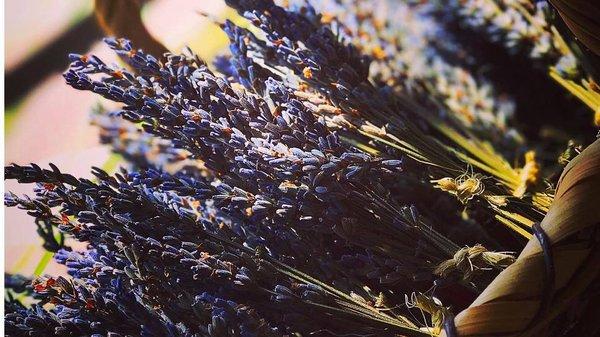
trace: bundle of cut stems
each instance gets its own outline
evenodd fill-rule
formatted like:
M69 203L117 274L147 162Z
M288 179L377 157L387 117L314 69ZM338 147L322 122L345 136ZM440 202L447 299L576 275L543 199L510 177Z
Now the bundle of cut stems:
M497 277L469 307L456 316L455 323L459 336L546 336L551 330L552 321L567 311L568 307L585 294L588 287L598 280L600 260L600 213L597 208L600 203L600 139L586 149L565 168L560 179L555 199L541 225L549 240L549 251L544 251L538 239L532 238L521 253L516 262L501 273ZM553 261L550 265L544 260L549 258Z
M535 186L538 180L539 168L535 162L534 156L529 156L523 168L514 168L488 143L478 138L469 130L456 121L441 120L437 115L434 106L426 106L402 92L396 93L396 99L389 103L370 82L364 82L362 87L380 100L377 105L382 109L361 109L362 102L350 100L349 105L341 105L325 97L311 97L313 92L308 93L308 99L317 99L321 101L320 106L330 106L321 112L329 117L330 126L346 130L350 143L367 152L382 150L386 147L392 148L417 161L431 168L429 176L434 186L452 194L467 194L457 198L464 204L475 198L484 201L488 209L499 222L526 239L531 238L531 225L543 217L552 198L552 194L537 190ZM134 20L136 25L123 25L124 20L112 12L139 17L139 5L136 1L132 6L121 6L118 2L110 1L105 3L96 1L96 14L103 29L110 35L125 35L144 49L162 54L165 50L147 31L140 20ZM427 123L435 135L425 134L419 126L412 121L415 116ZM438 182L452 180L457 188L461 181L465 180L462 190L452 189ZM352 118L350 111L360 114L360 118ZM536 168L532 171L527 167L532 165ZM133 36L129 30L137 32ZM342 124L334 125L342 119ZM372 149L373 144L379 149ZM290 73L284 76L294 76ZM392 130L386 130L387 125Z
M366 115L359 118L343 112L321 97L307 93L297 92L297 94L314 103L319 104L319 113L326 117L331 127L345 130L348 140L355 146L373 154L383 150L385 145L401 152L412 159L430 168L430 176L435 187L454 194L465 204L473 198L479 198L489 204L489 208L498 221L525 238L531 238L531 227L533 223L542 219L552 200L552 194L536 188L540 169L533 152L527 153L523 168L513 168L494 148L491 144L480 139L458 123L450 123L443 121L430 111L407 96L399 94L400 99L396 104L415 114L429 124L439 135L424 134L410 119L397 116L391 110L384 113L376 111L364 111ZM455 191L460 179L474 182L465 192L466 196L460 197L461 191ZM387 124L394 126L393 130L387 130L385 125L388 118ZM375 141L367 144L368 140ZM378 147L373 150L370 146Z

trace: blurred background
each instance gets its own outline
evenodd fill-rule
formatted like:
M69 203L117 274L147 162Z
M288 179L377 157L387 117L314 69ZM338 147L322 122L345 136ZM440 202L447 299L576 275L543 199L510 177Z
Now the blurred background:
M91 110L100 103L111 106L92 93L77 91L66 85L61 75L68 65L67 53L94 54L109 62L119 62L101 40L104 34L98 25L94 13L93 0L5 0L5 164L15 163L19 164L36 163L44 167L52 161L64 171L80 177L90 177L90 166L97 166L113 172L119 165L119 158L111 155L107 146L99 145L97 128L89 124ZM220 0L199 1L179 0L155 0L146 2L141 13L142 19L150 33L171 51L179 51L187 45L204 59L209 60L226 47L227 38L214 23L201 13L207 14L212 18L222 21L236 14ZM14 208L5 208L5 267L7 272L28 275L44 273L61 273L64 267L53 263L51 255L44 252L33 221L25 212ZM20 185L13 181L7 181L4 188L19 195L31 191L32 185Z

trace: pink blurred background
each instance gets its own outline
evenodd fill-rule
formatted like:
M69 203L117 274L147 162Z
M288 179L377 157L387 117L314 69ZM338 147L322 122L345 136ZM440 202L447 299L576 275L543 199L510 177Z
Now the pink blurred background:
M16 98L7 101L5 108L5 163L25 164L33 162L45 167L50 162L54 163L64 172L83 177L90 177L90 166L115 168L114 162L109 164L110 153L107 147L99 145L97 128L89 125L89 114L92 108L101 101L93 93L77 91L65 85L59 69L35 79L35 83ZM67 58L68 46L60 46L61 36L93 19L93 1L53 0L5 0L5 79L11 75L20 82L20 72L32 76L24 65L49 48L59 49L57 57ZM226 38L219 28L198 12L207 13L221 20L236 15L220 0L156 0L148 2L142 13L144 21L150 32L172 51L179 51L184 45L188 45L203 58L209 60L226 46ZM31 217L27 216L24 211L13 208L5 208L5 272L32 275L44 253ZM97 36L84 44L88 50L74 50L80 53L93 53L106 60L116 60L107 48L100 41L99 30L91 25ZM20 195L31 191L31 186L17 184L13 181L6 181L4 189ZM44 270L49 273L63 272L61 267L51 262ZM11 82L6 81L6 89L10 89Z

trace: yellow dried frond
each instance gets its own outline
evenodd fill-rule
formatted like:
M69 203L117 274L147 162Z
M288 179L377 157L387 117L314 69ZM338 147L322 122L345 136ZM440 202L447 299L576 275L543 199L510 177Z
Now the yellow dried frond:
M452 259L447 260L439 264L434 271L434 273L443 277L447 276L455 271L462 272L464 281L469 281L480 271L492 269L502 269L513 263L515 260L514 256L505 252L495 252L489 251L483 246L479 244L472 247L465 247L456 252Z
M412 293L410 297L410 301L407 296L405 301L408 308L417 308L424 312L429 314L431 317L432 326L431 331L434 335L438 335L442 330L445 319L449 313L448 308L444 307L441 302L435 298L426 295L422 293Z
M518 169L519 175L519 180L520 182L518 186L513 192L513 196L518 197L522 197L525 193L528 187L535 185L538 181L540 173L540 165L536 162L535 157L535 151L529 151L525 153L525 163L522 169Z
M362 130L369 134L377 136L382 137L386 136L387 134L385 127L378 127L369 122L367 122L362 125L361 126L361 130Z
M337 115L332 117L328 117L326 120L328 127L335 128L355 129L355 126L343 115Z
M384 308L388 306L386 297L385 296L382 292L380 292L376 299L375 303L375 307L378 308Z
M461 203L465 204L476 196L484 192L485 187L482 181L483 176L479 174L472 174L466 173L455 178L447 177L436 180L431 180L431 183L435 183L434 187L440 189L456 196Z
M312 71L309 67L305 67L302 71L304 77L308 79L311 79L313 76Z
M363 297L359 295L354 292L351 292L350 295L351 298L358 302L365 304L367 303L367 300L363 298Z
M486 200L492 204L492 205L500 207L506 206L508 204L508 200L506 196L494 195L488 195L490 196L485 196Z
M457 185L454 178L446 177L436 180L432 180L429 182L436 184L434 187L442 190L448 192L457 190Z

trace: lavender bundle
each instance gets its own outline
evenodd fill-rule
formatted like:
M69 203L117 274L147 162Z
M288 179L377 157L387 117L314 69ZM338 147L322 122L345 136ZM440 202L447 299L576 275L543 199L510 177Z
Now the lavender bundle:
M548 3L543 2L494 0L471 0L467 1L451 1L456 19L466 26L479 31L485 31L490 40L501 43L513 54L523 53L530 57L536 65L547 71L548 75L594 113L594 123L600 126L600 90L597 84L592 78L592 69L580 47L576 44L568 34L561 33L557 27L556 12L550 10Z
M455 195L465 204L472 199L479 200L479 204L496 215L498 219L521 235L528 238L532 223L541 219L552 198L552 192L538 188L540 166L535 159L535 153L531 152L525 155L525 162L523 168L514 168L487 143L480 140L468 129L450 122L445 123L439 116L435 102L429 102L420 95L413 96L387 85L374 85L368 75L367 68L369 57L360 53L354 45L341 43L329 25L322 23L321 16L310 10L305 11L311 15L298 15L299 11L287 12L273 4L261 3L261 11L249 10L247 2L232 2L250 21L264 31L264 40L257 38L253 33L237 27L236 49L250 53L264 63L276 69L289 69L285 76L289 78L289 70L308 85L313 91L299 93L316 113L328 116L331 123L349 132L344 134L360 144L371 140L384 151L394 149L429 167L431 181L438 188ZM456 147L445 146L448 141L455 143ZM520 207L525 201L529 207Z
M308 5L281 7L270 1L230 1L226 2L256 27L242 28L229 21L219 24L230 40L230 54L217 58L212 68L188 49L182 54L149 55L124 38L106 38L105 43L123 59L127 67L111 65L92 55L69 55L71 63L63 78L75 89L89 91L122 105L118 112L96 111L92 122L100 127L101 140L127 161L127 166L114 175L93 167L94 180L77 178L52 167L10 165L5 168L5 178L35 184L33 196L5 195L5 205L23 209L34 218L47 250L68 269L69 277L44 276L29 282L7 274L12 291L34 299L31 306L12 296L7 303L6 326L9 335L48 336L274 336L307 335L437 336L451 312L464 308L515 258L505 249L524 245L520 237L530 238L531 224L542 219L552 198L552 191L539 186L541 168L530 150L522 167L512 167L498 148L514 150L523 137L506 125L510 112L503 112L493 95L468 70L437 54L429 47L438 28L409 31L397 41L391 21L350 1L318 9ZM413 24L433 21L436 8L405 4L402 10L419 14ZM426 57L423 67L435 69L419 71L409 58L414 39L423 39L411 52ZM87 249L76 252L64 237L86 243ZM457 50L460 46L449 38L440 49ZM342 8L352 8L356 12L331 15ZM454 95L462 89L467 98Z

